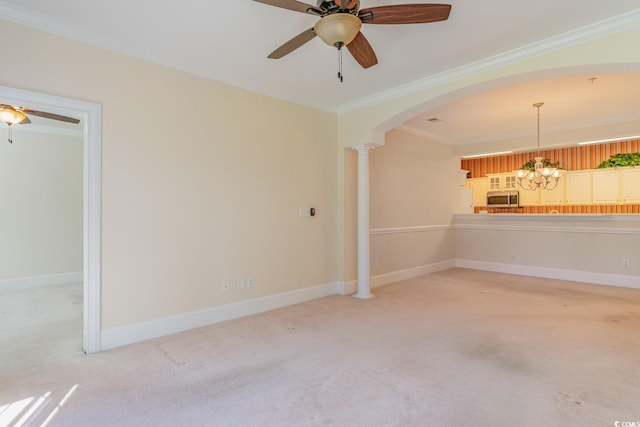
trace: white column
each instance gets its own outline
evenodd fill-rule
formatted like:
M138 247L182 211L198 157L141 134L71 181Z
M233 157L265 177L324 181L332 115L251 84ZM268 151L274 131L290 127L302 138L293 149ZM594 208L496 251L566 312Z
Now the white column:
M353 147L358 153L358 199L357 222L357 236L358 240L357 251L358 262L357 267L358 280L357 281L357 293L353 296L360 299L367 299L375 297L370 291L370 217L369 194L369 151L374 146L364 145Z

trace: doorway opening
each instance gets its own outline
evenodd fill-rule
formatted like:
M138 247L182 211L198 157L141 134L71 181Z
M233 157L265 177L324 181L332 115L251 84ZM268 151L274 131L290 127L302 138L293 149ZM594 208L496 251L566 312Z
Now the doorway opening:
M0 103L27 107L35 110L44 111L75 117L81 119L83 138L83 297L83 351L88 354L101 351L100 332L100 231L101 227L100 208L101 142L101 106L97 104L45 94L27 91L8 87L0 86Z

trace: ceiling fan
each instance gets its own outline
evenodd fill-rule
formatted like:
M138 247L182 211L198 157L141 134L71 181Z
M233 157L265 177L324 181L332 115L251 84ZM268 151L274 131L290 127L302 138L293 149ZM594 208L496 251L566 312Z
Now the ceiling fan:
M283 44L271 53L268 58L279 59L300 47L314 38L318 36L326 43L339 49L346 46L356 61L365 69L377 64L378 60L372 47L360 30L362 24L410 24L434 22L447 20L451 9L451 5L445 4L412 4L390 5L360 9L360 0L316 0L318 5L314 6L294 0L253 0L258 2L294 11L313 15L320 18L312 28L304 31Z
M52 113L34 110L24 107L5 104L0 104L0 121L4 122L9 128L9 136L8 141L12 144L12 130L11 126L17 124L28 124L32 122L30 120L26 114L59 121L76 124L80 122L78 119Z

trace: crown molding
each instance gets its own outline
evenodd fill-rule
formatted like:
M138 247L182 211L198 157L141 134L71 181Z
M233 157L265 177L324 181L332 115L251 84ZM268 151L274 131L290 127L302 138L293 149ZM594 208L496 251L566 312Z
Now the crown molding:
M114 46L110 43L108 39L92 35L86 32L69 26L53 18L12 6L8 6L0 1L0 18L11 22L67 38L91 45L107 49L115 50ZM118 49L117 50L127 55L135 56L135 52Z
M343 104L336 109L339 115L392 100L400 97L440 86L500 67L594 39L602 37L629 29L640 25L640 8L630 12L592 24L515 49L455 68L406 84L351 102Z

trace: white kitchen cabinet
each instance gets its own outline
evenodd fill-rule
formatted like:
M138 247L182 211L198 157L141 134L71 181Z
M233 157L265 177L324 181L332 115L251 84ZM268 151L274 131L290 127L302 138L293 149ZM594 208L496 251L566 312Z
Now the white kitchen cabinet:
M605 169L601 170L592 170L592 199L594 204L615 204L619 202L620 186L619 170L615 169Z
M633 168L625 168L620 170L621 174L622 182L622 203L640 203L640 168L635 167Z
M508 174L504 175L504 190L513 190L517 189L516 179L516 175L512 174Z
M585 204L591 204L591 172L587 170L582 170L580 171L574 171L566 172L561 179L565 181L565 197L566 203L570 205Z
M471 178L467 180L467 187L473 189L473 206L486 206L486 197L488 189L488 178Z
M542 205L559 205L564 204L565 196L565 177L562 175L558 182L556 187L551 190L545 189L540 189L540 199Z
M494 191L502 190L501 189L502 186L501 181L501 177L499 176L489 176L489 190Z
M625 168L615 168L569 171L563 173L557 187L553 190L545 190L537 189L533 191L524 189L519 186L513 173L490 174L485 178L475 178L467 180L467 187L473 189L473 206L486 207L486 195L488 191L518 190L520 197L520 206L557 205L576 205L625 204L640 203L640 167L627 167Z
M511 173L500 173L498 174L488 174L489 191L496 191L515 190L517 189L516 178L515 174Z
M518 185L519 195L519 201L521 206L536 206L540 204L540 190L538 189L532 190L524 189Z
M469 188L459 188L459 195L456 206L455 213L466 214L470 214L474 213L473 193L473 189Z

